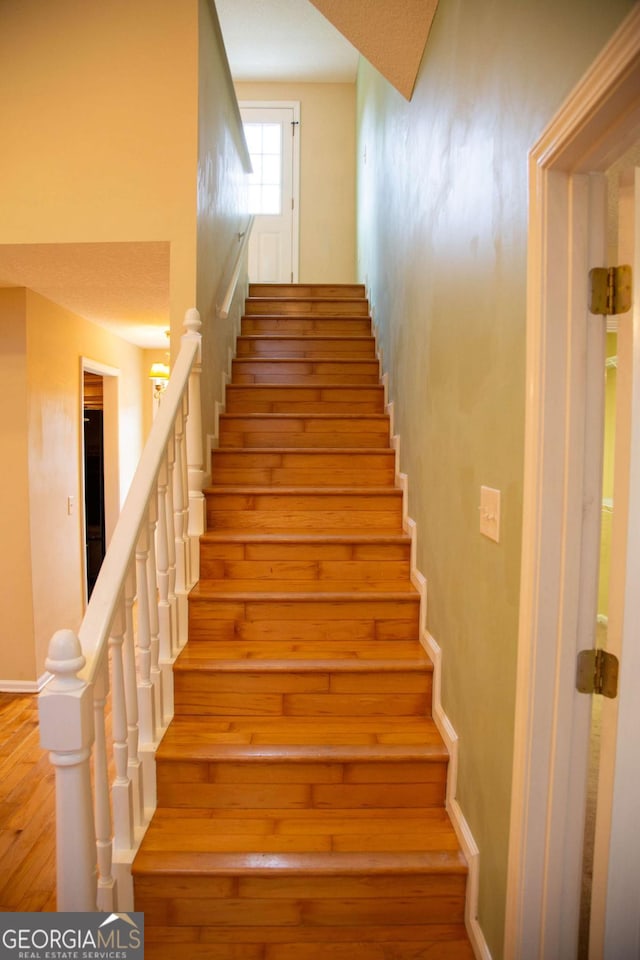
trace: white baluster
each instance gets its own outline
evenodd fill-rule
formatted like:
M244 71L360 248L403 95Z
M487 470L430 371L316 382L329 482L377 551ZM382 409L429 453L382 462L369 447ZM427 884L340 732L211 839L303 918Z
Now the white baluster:
M176 540L174 506L174 476L175 454L175 429L168 443L167 453L166 521L168 560L168 595L171 613L171 654L174 659L181 647L179 635L178 618L176 592Z
M95 734L94 757L94 797L98 875L97 896L97 906L100 911L112 912L115 904L115 885L112 873L112 860L113 848L109 788L105 719L105 708L109 685L108 662L106 657L98 671L94 686L94 720Z
M165 455L160 468L158 479L158 519L156 531L156 548L158 595L159 657L162 687L161 721L164 726L169 722L173 714L173 689L172 652L173 644L170 601L169 600L169 569L167 515L167 491L168 473L167 456Z
M124 683L127 723L128 763L128 773L132 786L132 794L134 827L140 827L145 822L141 760L139 754L139 742L140 738L135 640L135 633L133 619L133 609L135 597L135 569L132 563L127 574L124 593L125 630L123 650Z
M149 555L148 524L145 517L139 537L136 549L137 616L138 622L137 641L139 665L138 694L141 744L155 743L156 722L153 685L151 677L151 637L149 613L149 597L147 567Z
M177 415L175 427L175 461L173 474L174 484L174 495L173 499L174 511L175 550L176 562L176 581L175 588L178 617L178 631L180 639L180 646L184 644L188 635L188 593L190 588L187 584L187 560L186 517L185 508L186 500L184 480L183 458L184 442L184 413L180 410Z
M52 637L45 666L53 674L53 678L41 694L39 700L40 740L42 747L50 752L50 759L55 768L56 776L57 871L57 911L95 912L97 903L96 850L89 759L94 736L92 691L88 684L77 675L85 663L79 640L71 630L59 630Z
M191 587L199 578L199 540L206 528L206 501L203 493L204 471L201 398L202 343L200 315L196 309L191 309L186 312L184 324L185 330L181 341L196 341L198 348L189 379L188 392L189 399L186 438L189 510L190 564Z
M189 512L188 481L187 446L186 434L187 430L189 403L187 392L183 397L183 437L180 449L180 461L182 477L183 503L183 535L185 555L185 584L187 592L192 588L193 582L191 570L191 553L189 531Z
M124 649L126 628L125 600L120 599L109 641L111 656L112 686L112 744L115 772L115 777L112 788L114 827L114 847L116 851L130 850L134 844L134 826L132 785L129 774L128 722L125 689Z
M148 506L148 553L146 566L149 609L149 619L150 635L149 646L151 658L150 669L150 674L154 695L154 714L156 726L154 733L154 740L159 739L159 729L162 725L162 678L159 663L159 628L157 574L155 536L157 520L157 492L153 491Z

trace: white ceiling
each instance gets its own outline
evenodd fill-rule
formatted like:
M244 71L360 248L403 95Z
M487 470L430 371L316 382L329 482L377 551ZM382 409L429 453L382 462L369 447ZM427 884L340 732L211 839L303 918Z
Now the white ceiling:
M224 40L234 81L354 82L359 53L308 0L215 0Z

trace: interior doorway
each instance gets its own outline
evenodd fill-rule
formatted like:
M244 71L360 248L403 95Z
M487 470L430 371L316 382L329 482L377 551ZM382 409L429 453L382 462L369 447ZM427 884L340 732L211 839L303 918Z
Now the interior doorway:
M84 568L83 589L86 605L91 594L120 512L119 399L119 370L85 357L80 357L80 416L82 425L80 462L82 518L81 534L83 543L82 560Z
M102 376L86 370L83 373L83 429L84 451L83 461L84 477L84 532L87 597L89 599L98 576L106 550L105 501L104 457L104 382Z
M607 171L640 137L640 9L635 7L549 125L530 153L530 208L527 325L527 389L522 576L511 833L505 955L527 958L577 957L592 697L576 690L578 652L597 646L599 558L603 500L602 475L607 321L589 309L587 279L590 268L608 266L607 234L608 212ZM607 866L595 870L606 889L597 905L602 916L600 945L592 935L588 956L612 960L639 955L640 840L634 818L640 805L640 767L636 743L640 703L633 687L640 663L639 541L630 535L625 553L625 632L631 641L621 658L616 743L610 757L614 765ZM640 454L631 452L629 532L640 515ZM632 433L636 448L640 437L640 338L634 335L633 362L637 418ZM633 326L640 335L640 312L634 307Z
M297 282L299 261L299 177L300 106L298 102L272 102L244 101L239 104L253 170L249 182L249 212L256 217L249 242L248 259L249 279L254 282Z

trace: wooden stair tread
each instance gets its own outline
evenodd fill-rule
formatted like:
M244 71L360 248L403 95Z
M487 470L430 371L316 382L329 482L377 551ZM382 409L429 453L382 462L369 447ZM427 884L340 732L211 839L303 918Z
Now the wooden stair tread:
M388 421L388 414L362 413L302 413L258 413L220 413L220 418L235 420L250 419L255 420L274 419L279 420L296 419L304 419L320 421L325 420L354 421L363 420Z
M353 672L386 669L390 671L418 669L431 671L432 663L426 652L419 643L407 643L398 655L398 642L383 647L382 643L363 645L364 650L358 650L356 645L341 641L334 642L327 650L329 642L319 645L303 641L297 643L285 642L238 642L234 645L211 641L203 641L194 646L187 645L180 654L175 663L176 670L203 668L208 664L212 668L223 670L287 670L303 671L339 669L345 672Z
M265 341L274 342L295 340L305 342L351 341L370 344L373 338L368 334L338 333L320 333L316 331L310 334L298 333L300 332L292 331L288 333L279 332L248 333L239 335L238 341L243 342Z
M443 743L434 719L424 716L394 717L344 717L332 716L320 718L271 716L259 717L224 717L208 718L204 724L200 717L175 717L163 740L170 736L191 738L196 731L206 741L215 742L216 736L234 733L246 734L252 739L243 742L282 743L281 734L292 735L291 743L309 743L308 736L320 733L327 736L329 743L346 742L337 738L341 736L350 738L353 743L391 742L387 737L392 736L395 742ZM405 741L395 740L405 736ZM367 740L361 739L362 734Z
M275 446L269 447L234 448L217 447L212 450L213 454L219 453L231 455L239 455L249 457L256 454L274 455L313 456L323 457L327 456L369 456L374 455L395 458L395 450L389 447L385 448L373 447L334 447L310 448L304 451L297 447ZM327 416L336 416L332 414Z
M297 667L297 661L352 661L365 664L382 661L391 663L420 662L430 667L431 661L426 652L417 640L407 641L361 641L332 640L314 641L305 639L293 641L280 640L262 641L250 641L236 640L227 642L216 640L202 640L195 644L189 644L182 650L176 663L179 667L185 663L195 663L201 660L246 660L249 664L253 660L295 661L291 668Z
M242 313L241 321L266 320L276 320L286 325L291 319L294 323L301 320L309 320L313 323L327 321L331 323L337 322L342 323L346 326L371 320L371 317L367 314L347 313L343 314L337 313L275 313L267 310L263 313ZM354 336L352 332L347 329L344 333L340 332L332 333L332 337ZM371 332L360 336L372 337ZM250 336L262 336L262 334L250 334ZM269 332L265 332L264 336L270 336ZM298 336L305 336L301 332Z
M201 749L206 749L208 745L259 746L272 748L281 745L326 749L333 746L345 746L352 750L356 747L396 746L403 752L411 746L430 747L438 751L443 751L443 741L432 719L421 716L408 716L399 718L381 717L356 717L330 716L321 718L276 716L253 717L213 717L183 716L173 721L163 739L160 749L169 750L173 744L199 742ZM188 754L183 759L188 760Z
M284 383L280 385L274 384L263 384L257 383L247 384L229 383L227 387L227 392L245 391L255 393L262 393L282 390L288 392L298 392L306 390L316 393L324 390L333 393L344 391L359 393L364 393L373 391L380 392L385 388L382 383L374 384L332 384L328 383L324 386L317 384L310 385L306 387L302 384Z
M333 544L337 545L354 543L374 545L378 544L407 545L411 543L411 539L407 534L371 531L367 530L338 533L329 532L325 535L303 532L270 532L219 530L207 530L201 537L201 541L214 543L235 542L254 544L276 543L309 544Z
M214 853L195 851L186 852L161 850L148 850L144 848L134 862L134 875L140 875L149 872L163 874L197 874L210 876L229 875L272 876L276 871L279 875L308 874L318 876L422 874L420 873L467 873L467 865L461 851L438 850L413 853L368 852L292 853Z
M350 357L346 356L337 358L334 356L306 358L298 357L282 357L272 356L268 357L260 356L252 357L235 355L232 363L242 365L255 364L266 365L278 362L300 364L314 364L318 363L335 364L341 367L346 366L348 370L362 364L379 367L379 362L377 358ZM357 339L370 340L368 336L362 336ZM253 335L254 339L261 339L261 335ZM280 335L280 339L290 339L292 338ZM350 381L345 381L345 385L350 385ZM306 339L301 335L298 339ZM333 339L329 337L325 339Z
M272 599L276 601L314 599L344 600L389 599L394 600L410 598L419 599L419 593L410 581L394 581L390 589L387 581L350 581L346 590L343 582L303 580L268 581L252 580L201 580L191 591L189 595L191 599L211 599L216 597L232 595L236 599Z
M447 760L448 754L443 743L381 744L366 744L332 743L322 744L277 743L243 744L239 743L203 742L199 729L194 729L192 741L176 732L173 738L166 735L157 752L158 761L172 761L183 763L187 753L189 762L195 761L211 763L221 761L273 763L306 763L323 764L327 762L351 763L356 761L405 763L409 761L431 762L435 761L440 763Z
M341 298L348 296L358 299L366 299L366 290L364 284L354 283L341 283L313 282L285 283L273 281L275 282L251 282L249 286L249 298L256 296L267 296L271 295L281 298L288 296L315 296L319 298L330 298L335 295Z
M293 306L305 304L323 306L335 306L339 304L356 305L360 307L368 307L368 300L366 296L341 296L334 294L328 296L306 295L298 290L289 292L289 296L282 296L273 291L269 291L268 295L250 294L245 301L245 311L249 312L252 307L267 305L275 305L284 300L288 306ZM291 295L293 293L298 295Z
M251 496L267 495L280 496L299 496L303 497L316 496L328 497L335 496L344 496L365 497L378 496L398 498L402 496L402 490L394 486L316 486L232 485L219 485L205 488L202 492L211 496L227 494L247 494Z

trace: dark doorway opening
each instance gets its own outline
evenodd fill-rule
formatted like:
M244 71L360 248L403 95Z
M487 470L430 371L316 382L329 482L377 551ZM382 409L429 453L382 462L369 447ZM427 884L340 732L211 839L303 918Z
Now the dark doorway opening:
M84 489L85 511L85 534L87 589L87 598L91 596L106 550L104 484L104 440L103 417L103 376L84 371L83 411L84 417Z

